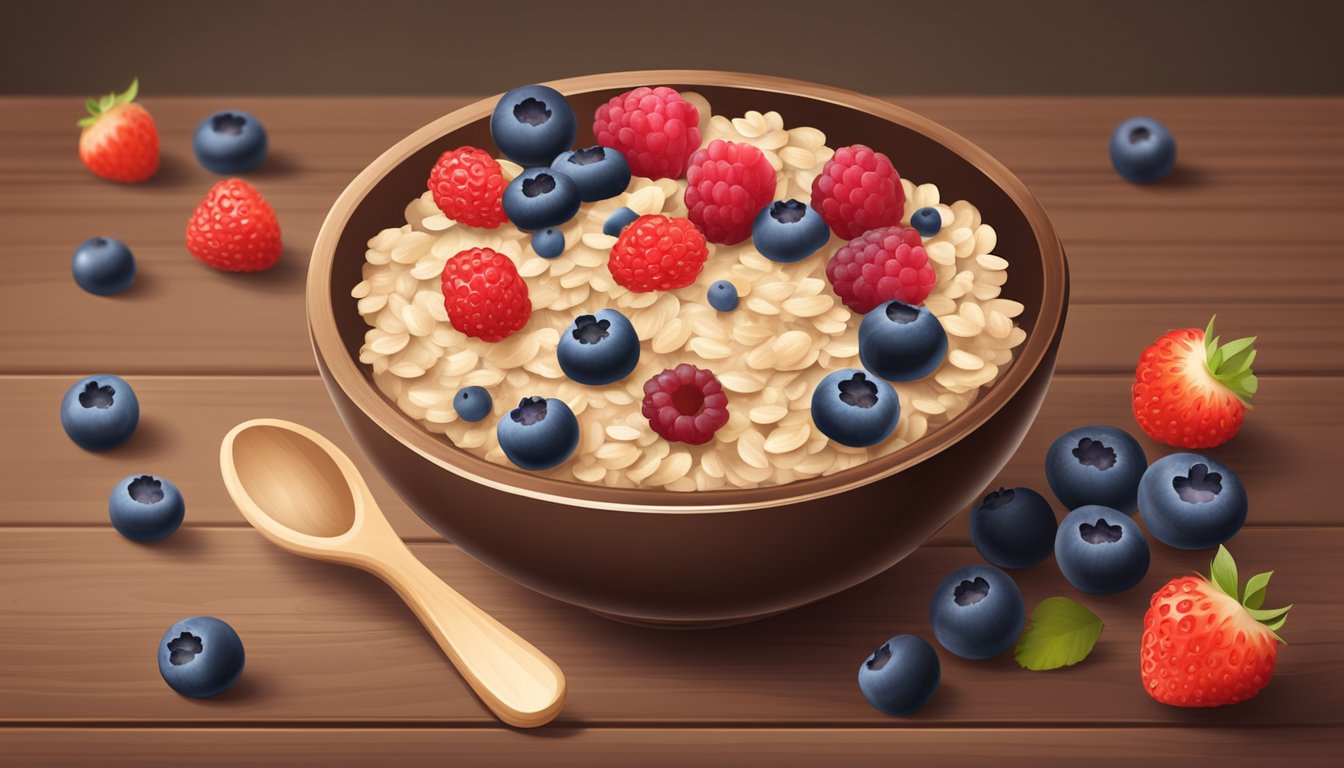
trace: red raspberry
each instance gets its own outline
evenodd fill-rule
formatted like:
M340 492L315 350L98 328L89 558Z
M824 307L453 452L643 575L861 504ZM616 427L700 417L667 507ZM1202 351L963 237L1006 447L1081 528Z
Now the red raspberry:
M447 314L453 327L465 334L489 342L498 342L524 327L529 320L531 307L527 286L508 257L489 248L472 248L457 253L446 262L442 275L442 286Z
M762 151L753 145L716 140L692 154L687 172L688 185L684 197L689 219L702 230L709 241L729 245L739 243L751 236L754 219L761 210L773 200L776 188L775 171Z
M195 210L186 228L186 246L189 252L199 260L220 270L236 272L254 272L268 269L276 264L282 253L281 232L275 212L256 189L242 179L229 179L216 183Z
M859 313L866 313L888 300L897 299L910 305L919 305L927 298L936 281L935 272L921 243L921 237L915 229L901 225L869 230L836 251L826 265L826 274L836 293L849 308Z
M709 442L713 435L728 422L728 400L718 379L711 371L683 363L672 369L667 369L649 379L644 385L645 396L642 403L642 414L648 419L653 430L666 440L698 445Z
M609 255L609 270L617 283L634 292L644 292L682 288L694 282L708 257L708 247L705 238L692 222L684 218L656 214L641 216L624 228Z
M633 174L650 178L680 178L686 169L687 158L700 146L699 116L697 108L672 88L660 86L656 88L640 87L613 98L595 111L593 130L598 144L616 149L624 155Z
M436 205L449 218L469 226L494 229L507 220L502 207L502 195L506 185L500 164L483 149L465 146L443 153L431 171L428 181Z
M838 149L813 182L811 204L836 235L846 239L853 239L870 230L899 224L903 216L905 197L900 178L888 157L865 146L856 144Z

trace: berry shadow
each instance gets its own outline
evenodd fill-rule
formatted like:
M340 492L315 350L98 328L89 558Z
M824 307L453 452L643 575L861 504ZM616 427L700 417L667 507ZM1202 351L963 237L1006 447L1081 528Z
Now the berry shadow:
M261 165L254 170L240 175L243 179L274 179L292 176L303 170L293 155L282 151L269 151Z
M219 280L235 284L240 288L249 291L280 295L302 296L310 249L284 245L279 261L268 270L257 272L227 272L202 266L215 274Z
M142 411L136 430L129 440L123 445L108 451L93 452L91 455L112 461L121 462L127 459L159 459L171 453L175 442L170 430L157 418L147 415Z
M277 685L278 677L251 668L255 662L249 658L245 663L242 674L230 689L214 697L201 699L182 697L184 701L202 708L235 708L240 706L261 704L278 698Z
M204 171L197 166L193 158L185 158L177 155L166 153L161 153L159 167L154 176L142 183L145 188L164 188L180 186L196 181Z
M109 298L113 300L132 302L141 302L150 301L165 294L166 285L160 277L152 272L147 272L138 268L135 279L131 287L122 293Z
M152 555L175 559L201 555L209 549L208 539L210 535L209 531L192 527L185 524L164 540L153 542L127 542L142 551L146 557ZM189 506L186 514L190 517L191 511Z

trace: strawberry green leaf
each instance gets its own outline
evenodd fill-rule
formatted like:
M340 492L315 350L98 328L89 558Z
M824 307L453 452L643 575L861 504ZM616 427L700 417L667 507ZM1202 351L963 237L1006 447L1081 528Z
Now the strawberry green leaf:
M1273 574L1273 571L1253 575L1246 583L1243 604L1247 609L1258 609L1262 607L1266 594L1268 584Z
M1246 337L1222 344L1220 337L1214 335L1214 324L1217 319L1214 315L1205 331L1204 344L1207 371L1243 402L1248 402L1256 392L1256 383L1251 368L1256 353L1254 347L1256 337Z
M1077 602L1065 597L1051 597L1042 601L1031 613L1028 627L1019 639L1013 656L1021 667L1036 671L1050 670L1079 663L1091 653L1103 629L1103 624L1099 617Z
M135 100L138 95L138 78L134 78L127 90L118 97L118 103L129 103Z
M1286 607L1277 609L1255 609L1247 608L1247 613L1253 618L1260 623L1269 624L1280 619L1285 618L1287 613L1294 606L1290 605Z
M1210 578L1219 589L1234 599L1239 601L1238 577L1236 564L1232 556L1225 546L1220 545L1217 553L1210 566Z

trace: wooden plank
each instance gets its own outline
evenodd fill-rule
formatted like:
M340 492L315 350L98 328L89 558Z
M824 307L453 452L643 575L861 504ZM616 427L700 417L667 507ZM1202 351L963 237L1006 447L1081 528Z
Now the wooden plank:
M1011 729L712 729L700 728L616 729L549 727L540 732L471 728L310 729L0 728L0 750L27 768L96 764L110 768L231 767L256 761L305 768L349 768L419 766L449 762L482 768L543 764L554 768L639 765L645 768L682 768L696 759L732 760L732 765L813 768L823 765L890 767L895 761L932 768L962 766L975 759L1002 768L1039 768L1043 766L1180 766L1214 761L1223 768L1258 768L1264 765L1335 766L1339 735L1323 728L1240 729L1208 728Z
M448 544L425 544L412 547L430 568L553 657L567 673L570 701L558 722L569 725L881 725L903 729L948 724L990 727L1030 724L1129 726L1344 725L1344 598L1328 574L1344 541L1344 530L1320 528L1247 530L1234 545L1243 573L1276 568L1272 602L1295 604L1274 681L1254 702L1213 711L1172 709L1150 701L1139 685L1137 671L1141 618L1151 592L1172 576L1206 568L1209 554L1155 547L1150 575L1129 593L1106 597L1078 596L1049 563L1016 575L1029 605L1055 593L1078 597L1107 623L1094 655L1077 667L1045 674L1022 670L1008 657L973 663L942 653L943 683L933 702L914 720L892 720L870 708L856 690L854 671L871 648L893 634L911 632L928 637L926 600L933 586L954 567L978 560L968 547L926 547L873 581L831 599L771 620L735 628L698 632L657 631L616 624L532 594L484 568ZM130 725L147 720L165 726L271 724L494 724L488 713L470 693L408 610L369 575L285 554L249 530L187 530L159 546L138 546L104 530L8 529L0 537L0 583L7 585L0 616L0 720L13 724ZM183 700L165 687L154 666L153 646L172 621L198 612L224 617L238 630L248 649L247 671L235 689L214 701Z

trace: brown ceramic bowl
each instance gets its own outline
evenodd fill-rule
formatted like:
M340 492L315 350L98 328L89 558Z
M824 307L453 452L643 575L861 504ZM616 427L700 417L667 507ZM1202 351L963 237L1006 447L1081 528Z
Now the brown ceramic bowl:
M889 154L904 177L937 183L945 199L970 199L998 232L998 252L1012 262L1004 294L1027 306L1019 321L1030 335L998 382L952 423L892 454L828 477L771 487L690 493L609 488L547 478L487 462L424 430L375 389L369 368L356 362L366 327L349 292L360 279L366 241L381 229L402 222L406 203L423 192L428 171L441 152L466 144L494 149L487 123L496 98L485 99L431 122L396 144L361 172L332 206L314 246L306 292L308 320L321 374L345 424L380 472L418 514L454 543L492 568L541 593L617 619L662 626L704 626L752 620L824 598L874 576L902 559L975 499L1014 453L1038 411L1051 378L1066 311L1068 285L1065 255L1043 209L1018 179L979 147L936 123L881 100L816 84L747 74L678 70L602 74L550 83L568 96L580 118L579 146L593 142L588 116L605 100L632 87L660 84L702 92L720 114L777 109L789 125L823 129L831 146L862 142Z

